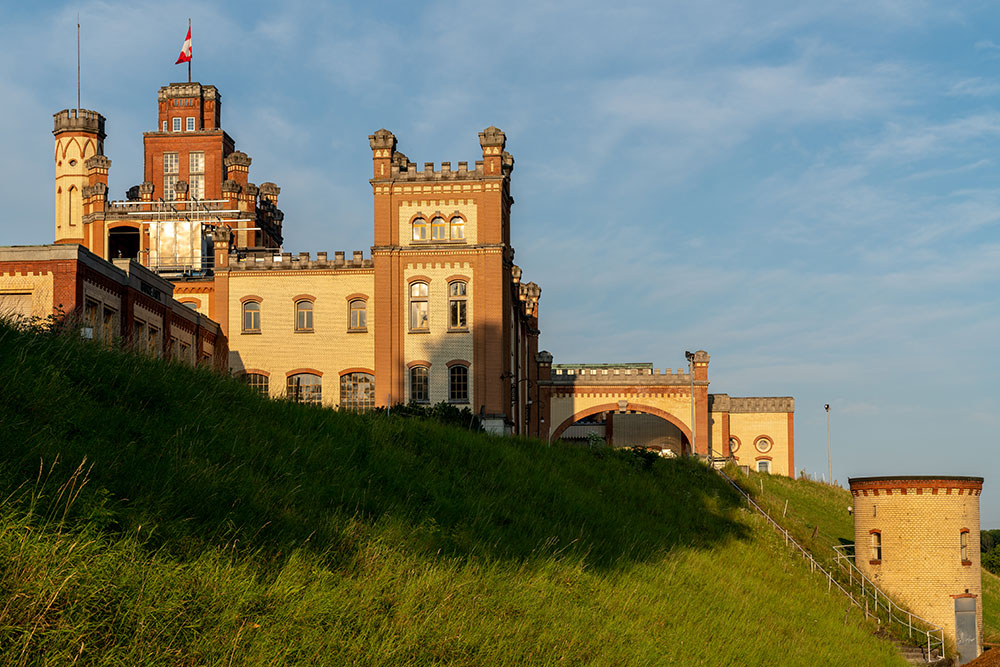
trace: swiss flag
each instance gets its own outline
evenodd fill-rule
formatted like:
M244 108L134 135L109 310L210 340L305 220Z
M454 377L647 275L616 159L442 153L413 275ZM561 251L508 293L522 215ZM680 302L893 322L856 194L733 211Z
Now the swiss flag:
M188 32L178 58L175 64L179 64L184 62L188 62L192 60L192 50L191 27L189 26Z

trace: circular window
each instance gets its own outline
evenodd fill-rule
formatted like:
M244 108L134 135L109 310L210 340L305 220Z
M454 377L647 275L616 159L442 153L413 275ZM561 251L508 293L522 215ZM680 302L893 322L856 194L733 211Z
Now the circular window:
M71 159L69 162L69 163L70 166L74 166L78 163L77 162L75 159Z
M771 450L772 446L772 442L767 436L762 436L757 439L755 443L756 448L760 453L765 453Z
M731 453L735 453L739 450L740 446L739 440L735 437L731 437L729 440L729 447Z

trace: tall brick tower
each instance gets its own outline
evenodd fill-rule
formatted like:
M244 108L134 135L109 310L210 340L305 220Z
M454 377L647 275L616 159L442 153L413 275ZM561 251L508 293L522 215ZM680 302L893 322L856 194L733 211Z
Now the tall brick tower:
M56 176L55 181L55 243L71 243L84 244L84 189L91 185L88 161L96 156L104 156L105 119L99 112L83 109L66 109L54 114L54 123Z
M437 171L430 162L421 170L396 148L396 136L382 128L369 137L373 157L374 241L372 254L375 270L374 300L375 360L378 404L411 400L412 375L418 371L429 387L430 401L445 400L465 405L482 417L490 431L511 430L524 419L518 414L530 375L518 358L513 343L522 319L538 316L536 310L526 311L523 301L529 297L513 279L513 250L510 245L510 178L515 160L505 149L505 134L495 126L478 133L483 157L471 170L466 162L458 162L457 169L443 161Z

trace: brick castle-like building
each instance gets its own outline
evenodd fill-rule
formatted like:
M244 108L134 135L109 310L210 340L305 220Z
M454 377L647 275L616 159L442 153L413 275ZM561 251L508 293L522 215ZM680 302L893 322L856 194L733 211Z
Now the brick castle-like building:
M221 127L221 93L213 86L192 82L166 85L158 92L156 126L144 135L144 182L129 189L124 200L111 200L107 187L111 160L104 155L105 118L95 111L72 109L55 114L55 245L0 249L0 308L38 314L56 308L102 313L92 324L101 334L164 356L199 362L225 354L221 365L267 395L359 410L402 402L452 402L477 412L488 430L546 438L603 437L611 444L650 446L666 451L730 457L757 470L794 475L793 398L744 398L708 393L708 353L688 353L688 369L659 371L650 364L553 364L552 355L538 349L540 286L523 280L510 240L514 159L506 149L506 134L494 126L479 133L481 160L418 166L398 150L397 137L383 128L368 137L372 152L373 244L369 253L290 253L282 251L284 215L278 206L279 186L250 182L251 159ZM31 270L15 263L15 253L57 257L69 245L90 264L101 261L152 286L157 278L162 301L214 327L219 340L208 349L208 330L191 339L184 329L127 302L148 298L140 284L136 295L103 293L82 277L79 298L59 301L44 286L51 272L37 261Z

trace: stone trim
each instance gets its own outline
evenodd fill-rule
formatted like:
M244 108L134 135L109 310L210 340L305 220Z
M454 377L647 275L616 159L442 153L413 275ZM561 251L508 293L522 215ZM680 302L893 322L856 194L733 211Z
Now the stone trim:
M373 370L369 368L357 367L352 367L340 371L339 374L340 377L352 373L363 373L370 374L374 376L375 374Z
M311 368L298 368L285 372L286 378L302 373L307 373L323 377L323 372L319 370Z
M248 295L240 298L240 303L243 304L250 302L262 303L262 297L255 295Z
M416 367L425 367L429 369L432 365L431 362L424 360L413 360L415 361L408 362L405 366L409 369Z
M308 294L300 294L293 297L292 298L293 303L297 303L301 301L305 301L314 302L316 301L316 297Z

